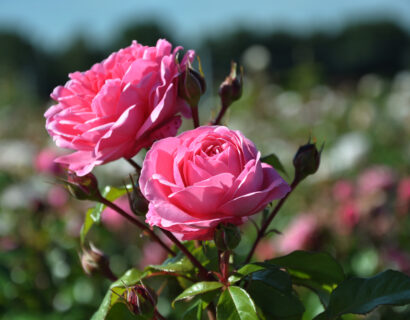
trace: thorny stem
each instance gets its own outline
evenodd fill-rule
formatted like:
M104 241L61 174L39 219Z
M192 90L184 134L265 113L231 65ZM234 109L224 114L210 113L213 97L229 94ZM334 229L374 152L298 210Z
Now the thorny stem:
M184 253L194 266L198 268L200 278L204 280L213 280L211 276L208 274L208 270L203 267L203 266L189 251L172 233L166 230L162 229L161 230L178 248Z
M222 102L222 106L218 114L216 119L211 123L214 125L219 125L222 119L222 118L224 115L229 106L223 103Z
M114 210L128 220L137 226L146 233L147 233L150 238L155 241L159 243L167 252L173 256L177 254L163 242L150 228L134 217L128 214L122 209L115 204L111 202L105 198L101 195L99 195L99 197L98 201Z
M199 119L198 110L198 106L193 106L195 107L191 107L192 112L192 116L193 120L194 128L196 128L200 126Z
M281 199L271 213L258 232L256 239L245 261L245 264L249 263L259 242L264 236L266 232L266 231L273 219L281 208L286 200L296 187L300 181L295 179L292 183L290 192L287 193L286 196Z

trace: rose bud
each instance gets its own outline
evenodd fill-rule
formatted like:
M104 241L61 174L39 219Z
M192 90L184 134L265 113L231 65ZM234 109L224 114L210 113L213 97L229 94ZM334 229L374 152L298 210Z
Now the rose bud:
M81 263L82 267L85 273L90 276L96 274L100 272L106 274L108 269L111 274L109 267L109 259L105 256L103 252L98 249L91 243L89 249L84 248L81 257L80 255Z
M131 193L127 193L128 195L129 205L133 213L138 216L145 216L148 210L148 202L143 196L138 186L133 185L133 189Z
M68 175L67 181L64 181L71 195L77 199L82 200L96 200L100 195L98 187L98 182L95 176L91 173L84 176L77 176L74 172L69 172Z
M126 304L128 308L133 314L141 316L145 319L152 319L157 301L157 297L154 291L144 285L135 285L135 286L127 288L123 295Z
M295 181L299 182L304 179L309 175L314 174L318 170L320 162L320 156L323 149L323 145L320 151L317 150L316 145L317 144L308 142L308 143L300 147L299 148L293 160L294 168L295 166Z
M231 105L235 101L239 99L242 95L243 81L243 69L244 68L240 67L240 75L237 74L237 65L234 61L231 64L231 70L229 76L225 78L224 82L220 85L218 93L221 98L222 104L225 108Z
M201 71L200 73L193 69L189 62L187 63L185 69L181 74L179 78L178 93L179 97L183 99L192 107L197 107L201 96L205 93L206 89L206 83Z
M221 224L215 229L214 240L217 247L217 248L223 251L235 249L239 243L241 239L241 237L240 232L238 227L232 224Z

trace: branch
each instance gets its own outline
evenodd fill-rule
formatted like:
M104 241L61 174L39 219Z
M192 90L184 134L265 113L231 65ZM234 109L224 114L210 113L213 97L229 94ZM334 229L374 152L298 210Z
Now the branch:
M167 252L173 256L177 254L165 244L150 228L134 217L125 212L125 211L112 202L105 198L101 195L99 195L99 197L98 201L114 210L132 223L139 227L142 231L146 232L151 239L159 243Z
M286 200L296 187L300 181L294 180L291 185L291 189L289 193L285 194L287 195L281 199L271 213L268 218L264 223L258 233L255 241L245 261L245 264L249 263L249 262L252 257L257 246L260 241L265 235L266 231L273 219L281 208Z

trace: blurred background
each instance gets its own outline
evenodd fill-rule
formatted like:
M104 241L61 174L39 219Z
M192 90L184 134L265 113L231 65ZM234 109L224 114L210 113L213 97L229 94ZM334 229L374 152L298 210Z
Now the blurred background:
M52 104L49 95L55 86L66 83L69 72L86 70L118 49L129 45L133 39L152 46L158 38L166 38L174 44L195 49L201 58L208 86L200 107L202 123L209 121L219 108L217 88L229 71L231 59L244 66L245 76L243 97L231 107L224 120L232 129L240 129L266 154L275 153L281 160L290 176L283 176L289 181L293 175L292 158L298 147L312 137L320 144L325 143L321 166L317 174L307 179L295 192L273 224L283 235L274 234L258 247L258 259L266 259L299 249L328 251L342 262L348 275L369 276L389 267L410 273L410 237L409 233L410 181L410 2L406 0L351 0L335 2L320 0L291 0L283 2L256 0L247 2L210 0L206 2L178 1L88 0L54 1L0 0L0 319L88 319L100 303L109 283L102 278L84 276L78 255L80 249L78 237L86 209L93 204L71 200L55 178L61 173L51 160L63 151L55 149L44 128L43 112ZM131 267L160 262L164 256L144 242L137 232L107 212L100 227L93 230L92 239L110 258L113 271L119 274ZM122 185L133 168L121 160L96 169L100 183ZM383 308L370 314L366 319L410 319L409 308ZM319 302L307 292L301 292L309 307L304 320L321 311ZM244 240L240 252L253 241L254 231L250 226L244 229ZM165 299L160 301L165 314L173 317ZM188 121L183 128L191 128Z

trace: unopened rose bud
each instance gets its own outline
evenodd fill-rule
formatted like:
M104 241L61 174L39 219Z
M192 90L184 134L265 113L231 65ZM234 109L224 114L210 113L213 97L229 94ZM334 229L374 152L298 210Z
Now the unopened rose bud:
M152 319L157 302L157 297L154 291L144 285L135 285L135 286L127 288L123 295L126 304L129 310L134 314L139 316L144 319Z
M187 64L185 70L180 74L178 82L178 92L179 96L183 99L192 107L197 107L201 96L205 93L206 89L206 83L204 77L198 72L192 68L190 64Z
M221 99L223 107L227 107L231 105L235 101L239 99L242 95L243 81L243 70L244 69L240 68L240 75L237 74L237 65L234 61L231 64L231 70L229 76L225 78L224 82L220 85L218 93Z
M134 184L132 192L128 193L129 204L132 211L135 215L140 216L145 216L148 210L148 201L145 199L140 190L138 186L137 188Z
M105 256L103 252L98 249L91 243L89 249L84 248L81 257L80 255L81 263L82 267L85 273L90 276L95 274L100 273L106 274L109 269L109 259Z
M214 240L217 247L219 249L223 251L235 249L239 243L241 239L241 237L239 229L236 225L230 224L220 224L215 230L214 236Z
M80 200L96 200L99 195L98 182L95 176L91 173L84 176L78 176L72 172L68 172L68 178L65 182L70 193L76 198Z
M314 174L318 170L320 163L320 157L323 149L323 145L320 151L317 150L316 145L317 144L308 142L308 143L300 147L294 157L293 162L295 169L295 181L300 181L304 179L309 175Z

